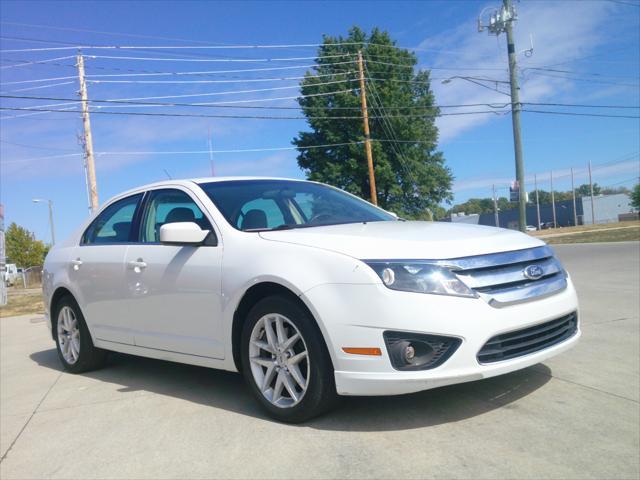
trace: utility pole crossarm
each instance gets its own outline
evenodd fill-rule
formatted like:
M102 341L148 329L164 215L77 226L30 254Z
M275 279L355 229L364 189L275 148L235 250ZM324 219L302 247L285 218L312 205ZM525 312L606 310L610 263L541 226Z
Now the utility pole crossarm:
M96 175L93 149L91 129L89 114L88 97L86 85L84 63L84 57L80 52L77 56L77 63L79 80L81 103L84 134L84 140L86 163L88 182L88 186L90 201L90 206L92 213L97 210L99 205L98 198Z
M371 202L375 205L378 205L377 197L374 168L373 162L368 115L366 95L365 84L363 61L362 52L358 50L358 63L360 87L361 107L362 111L365 137L365 149L367 160L369 174L369 178Z

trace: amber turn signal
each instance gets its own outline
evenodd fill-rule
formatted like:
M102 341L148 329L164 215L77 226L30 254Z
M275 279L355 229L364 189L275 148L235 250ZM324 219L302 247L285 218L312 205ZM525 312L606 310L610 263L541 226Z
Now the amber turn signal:
M343 347L342 350L346 353L358 355L381 356L382 353L380 348L367 348L347 347Z

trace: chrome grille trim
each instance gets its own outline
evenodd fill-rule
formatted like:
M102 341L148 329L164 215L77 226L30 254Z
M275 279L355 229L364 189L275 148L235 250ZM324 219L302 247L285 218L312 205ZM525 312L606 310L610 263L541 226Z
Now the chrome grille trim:
M554 257L553 251L548 245L529 249L442 261L442 265L447 264L458 277L462 281L493 307L500 308L535 299L540 299L558 293L567 287L566 274L559 261ZM525 268L532 265L541 267L542 274L540 278L534 279L527 278L524 273Z
M521 264L513 264L505 267L501 267L493 269L485 269L477 271L472 271L456 272L459 278L465 282L470 288L479 289L498 285L519 283L527 280L523 275L523 268ZM535 263L543 269L543 276L547 276L561 272L562 268L558 261L554 258L547 258Z

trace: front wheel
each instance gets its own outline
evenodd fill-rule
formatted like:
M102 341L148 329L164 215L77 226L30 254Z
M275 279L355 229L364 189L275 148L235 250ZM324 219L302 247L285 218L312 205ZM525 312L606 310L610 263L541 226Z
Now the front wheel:
M332 365L320 331L312 318L301 306L285 297L274 296L263 299L252 308L244 325L241 340L241 353L243 374L253 393L265 410L273 417L281 421L293 423L302 422L318 415L330 408L336 398L335 385Z

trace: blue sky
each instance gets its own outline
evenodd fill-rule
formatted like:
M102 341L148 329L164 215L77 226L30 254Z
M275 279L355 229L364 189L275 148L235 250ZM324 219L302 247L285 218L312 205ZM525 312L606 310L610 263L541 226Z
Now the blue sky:
M505 39L478 33L475 20L482 9L500 1L338 2L45 2L3 0L1 7L0 48L6 50L63 47L67 45L190 46L225 45L312 44L320 42L322 34L343 35L355 23L367 31L376 26L387 31L403 47L414 48L422 68L432 68L433 86L438 104L505 103L506 96L458 78L444 85L441 80L455 75L507 80ZM624 2L600 1L517 1L519 19L515 26L523 102L639 106L640 3L635 0ZM92 115L95 152L101 152L96 159L100 202L125 189L166 178L165 169L173 178L208 175L210 168L207 154L139 153L146 152L207 151L207 129L212 129L214 150L288 147L296 133L307 128L302 121ZM49 241L46 207L31 202L33 196L53 199L58 239L67 236L88 214L83 168L77 138L82 126L77 113L0 112L0 198L5 207L6 223L14 221L34 231L37 237ZM175 77L99 77L95 75L149 72L186 72L310 65L314 61L222 62L213 60L313 57L316 49L299 47L283 49L84 51L97 57L114 56L179 58L186 61L131 60L100 58L87 59L89 97L96 99L212 94L204 97L187 97L181 101L257 101L265 105L296 105L293 99L267 100L298 95L297 80L262 82L194 84L104 83L104 80L167 80ZM549 189L549 171L554 170L556 189L569 189L568 168L575 168L577 184L586 183L586 162L593 161L595 181L602 185L633 186L639 174L640 129L638 119L568 116L524 113L522 118L525 165L531 191L534 172L542 188ZM490 196L492 183L504 196L514 175L511 118L494 114L439 118L440 147L456 178L454 188L456 203L473 196ZM74 55L74 50L2 52L0 76L2 94L75 99L77 88L73 59L17 66L17 61L39 61ZM214 154L216 175L271 175L301 177L293 150ZM304 68L178 78L192 80L265 78L303 75ZM542 110L639 116L639 109L558 108L538 106ZM0 99L3 107L33 107L64 101ZM119 111L161 111L127 107ZM223 91L263 90L219 95ZM533 56L523 54L533 43ZM175 106L173 113L190 111Z

